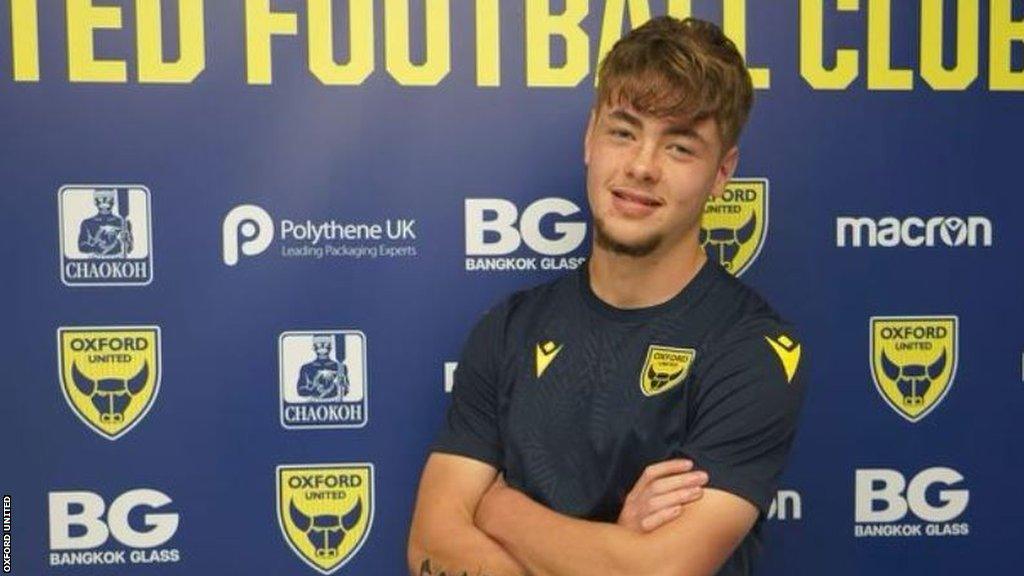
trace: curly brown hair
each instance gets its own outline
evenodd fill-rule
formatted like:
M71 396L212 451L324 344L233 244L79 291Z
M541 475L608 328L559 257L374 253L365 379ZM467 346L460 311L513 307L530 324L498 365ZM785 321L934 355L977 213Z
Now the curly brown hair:
M660 117L683 117L695 122L708 118L715 118L723 146L722 155L735 145L748 118L753 102L753 86L742 56L734 44L715 24L694 18L680 20L667 15L651 20L632 31L616 43L600 65L595 106L597 110L606 105L627 103L638 111Z

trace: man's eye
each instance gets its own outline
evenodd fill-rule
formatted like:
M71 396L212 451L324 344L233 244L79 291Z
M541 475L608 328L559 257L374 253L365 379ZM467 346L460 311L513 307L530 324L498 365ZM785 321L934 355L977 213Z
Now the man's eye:
M622 139L626 139L631 138L632 134L629 131L620 129L611 129L610 132L613 137Z
M669 145L669 148L673 153L683 155L688 155L692 152L687 148L683 146L677 144Z

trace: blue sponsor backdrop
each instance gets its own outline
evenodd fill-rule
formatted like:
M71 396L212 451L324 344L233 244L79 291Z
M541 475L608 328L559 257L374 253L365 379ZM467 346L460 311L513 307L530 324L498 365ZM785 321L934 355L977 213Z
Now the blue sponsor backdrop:
M91 551L177 550L176 559L135 555L137 573L314 573L283 539L276 510L276 465L372 462L376 491L371 533L340 574L400 574L417 478L446 403L444 363L455 361L468 330L483 311L510 291L555 277L560 270L470 271L466 258L515 258L548 267L569 266L587 252L570 223L586 221L581 143L592 87L603 22L625 3L610 1L179 2L200 12L180 22L201 29L202 67L147 83L141 54L153 5L163 17L165 61L179 55L178 1L13 1L0 6L0 155L4 317L1 488L11 499L14 574L106 574L123 568L51 565L63 542L92 536ZM748 2L697 1L692 12L745 34L750 65L770 69L770 88L761 80L737 176L770 181L770 217L763 247L743 277L801 328L811 385L778 516L769 521L762 574L940 574L976 566L1010 574L1024 558L1016 539L1024 528L1024 508L1015 501L1023 468L1017 424L1024 405L1020 329L1024 319L1018 168L1024 126L1024 1L888 2ZM160 326L162 344L159 395L130 432L113 442L84 425L62 393L58 327ZM366 426L287 429L282 426L281 334L347 331L365 334L364 373ZM956 315L958 347L946 394L916 423L900 415L878 391L872 371L870 318ZM62 264L75 250L60 238L78 233L95 187L125 190L135 185L149 190L151 279L124 286L78 286L62 283ZM333 4L334 61L358 60L348 25L372 32L372 67L329 86L311 72L309 39L318 29L308 13ZM170 504L146 500L127 515L128 528L84 521L98 498L104 506L143 487L165 494ZM466 199L495 199L486 218L523 215L520 244L511 254L499 243L516 240L467 217ZM270 40L270 79L261 76L259 15L268 8L296 15L295 33ZM132 543L131 532L147 534L154 513L179 514L175 530ZM412 63L441 62L418 76L398 64L406 40ZM78 215L59 209L61 188L79 188ZM856 536L863 519L875 533L922 530L922 536ZM77 504L55 510L52 493L78 492ZM652 1L652 14L684 10L689 3ZM424 21L442 33L433 53L425 48ZM528 64L529 54L564 69L546 75ZM125 78L88 61L124 60ZM946 35L931 34L934 14L944 17ZM370 4L373 25L349 13ZM230 210L245 205L241 219L224 221ZM628 3L641 18L647 1ZM560 26L542 15L567 13ZM933 63L960 71L945 78ZM823 57L813 48L823 28Z

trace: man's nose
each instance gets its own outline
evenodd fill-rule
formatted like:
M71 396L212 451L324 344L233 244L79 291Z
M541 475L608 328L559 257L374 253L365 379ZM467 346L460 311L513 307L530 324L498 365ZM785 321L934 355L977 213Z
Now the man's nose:
M654 182L660 179L660 164L658 156L658 148L656 143L652 142L642 142L635 148L635 152L629 162L627 169L627 174L631 177L637 180L649 182Z

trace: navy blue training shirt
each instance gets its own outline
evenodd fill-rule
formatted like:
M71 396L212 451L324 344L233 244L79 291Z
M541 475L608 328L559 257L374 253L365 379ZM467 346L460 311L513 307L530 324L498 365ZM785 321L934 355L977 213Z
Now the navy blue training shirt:
M625 497L647 465L685 455L709 475L708 487L726 491L750 501L761 512L756 525L718 572L719 576L748 574L760 543L760 527L767 514L794 435L803 394L801 348L790 327L754 292L710 260L681 292L664 304L640 309L618 309L603 302L591 290L586 265L554 281L515 294L489 311L471 332L456 371L452 399L443 428L431 450L471 457L503 471L508 483L554 511L589 520L615 522Z

